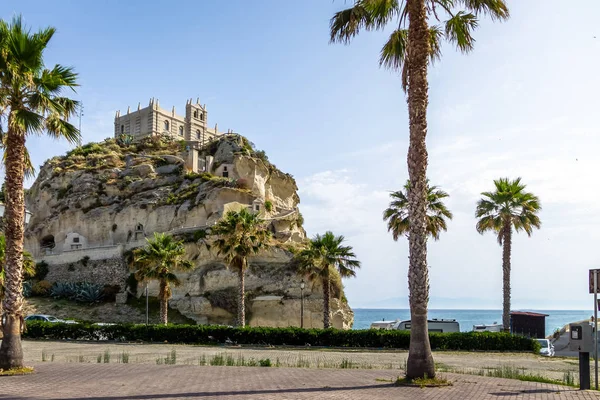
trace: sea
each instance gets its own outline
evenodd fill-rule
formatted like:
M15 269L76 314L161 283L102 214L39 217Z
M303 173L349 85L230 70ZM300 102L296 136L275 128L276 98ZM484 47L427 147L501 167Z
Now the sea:
M475 310L453 309L444 310L442 309L429 309L428 319L455 319L459 324L461 331L472 331L474 325L483 324L502 323L502 310ZM392 321L397 319L404 320L410 319L410 311L407 309L376 309L354 308L354 322L353 329L368 329L371 323L375 321L388 320ZM592 313L588 310L519 310L548 314L546 318L546 336L552 334L556 329L560 329L569 323L589 319Z

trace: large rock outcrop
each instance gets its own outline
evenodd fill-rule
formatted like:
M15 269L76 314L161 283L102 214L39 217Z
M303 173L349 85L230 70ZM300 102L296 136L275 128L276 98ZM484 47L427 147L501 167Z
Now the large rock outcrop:
M262 152L256 152L245 138L238 135L228 135L199 149L199 163L204 171L197 172L187 171L185 160L191 150L186 143L153 138L131 145L120 144L112 139L79 147L65 156L52 158L43 165L27 196L27 205L32 214L26 233L26 248L50 266L49 279L72 281L84 279L113 285L117 279L125 292L127 271L114 271L115 268L127 269L125 259L131 249L145 245L145 238L155 232L168 232L186 241L187 250L196 267L190 274L182 274L183 286L174 289L171 305L200 323L232 323L234 315L234 302L237 277L213 254L201 249L196 243L200 233L205 231L229 210L247 207L261 214L267 221L276 241L274 249L252 260L247 280L249 320L251 325L288 326L300 324L300 278L292 268L290 250L301 247L306 237L298 207L299 200L295 180L272 165ZM322 326L322 288L309 286L305 291L305 326ZM333 300L332 309L334 326L347 329L352 323L352 312L344 301ZM80 264L82 259L91 260L90 268L105 260L111 267L92 270ZM339 283L336 287L336 298L344 297ZM151 293L156 289L150 284Z

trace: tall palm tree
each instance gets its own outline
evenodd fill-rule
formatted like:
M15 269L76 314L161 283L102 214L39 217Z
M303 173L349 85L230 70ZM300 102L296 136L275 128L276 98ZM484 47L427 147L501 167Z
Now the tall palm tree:
M0 20L0 113L6 120L7 131L0 131L0 141L4 154L6 193L5 224L6 246L5 286L6 292L3 301L3 333L4 337L0 346L0 369L18 368L23 366L23 356L21 342L23 300L22 295L24 216L24 201L23 182L26 171L30 166L26 149L26 139L29 134L41 134L46 133L53 138L64 138L73 143L77 143L80 137L78 129L67 121L75 114L77 102L63 95L64 89L75 89L77 74L70 68L58 65L50 69L46 68L43 61L44 51L55 32L54 28L49 27L33 33L24 26L20 17L15 17L10 24Z
M483 198L478 201L475 214L478 219L476 226L477 231L482 234L487 231L492 231L496 233L498 242L503 248L502 264L503 270L503 326L505 331L509 331L510 321L510 313L511 291L510 283L511 263L512 231L514 226L516 232L523 230L531 237L534 228L540 229L541 222L537 214L541 209L539 198L530 192L525 191L527 185L521 184L521 177L514 180L506 178L494 179L495 192L482 192Z
M265 221L260 218L258 214L253 213L244 208L238 211L230 211L211 228L211 232L216 238L212 246L217 249L217 254L224 257L229 267L238 273L239 281L237 320L237 326L245 327L245 273L248 267L248 257L256 254L270 246L270 239L271 235L266 226Z
M182 283L174 273L179 271L183 272L191 270L193 266L191 262L184 258L185 254L185 249L183 242L175 240L171 235L164 233L154 233L153 238L147 240L147 245L142 248L134 249L133 260L131 267L135 270L135 275L138 280L157 280L159 284L160 322L166 325L168 321L168 301L171 297L171 285L178 286Z
M383 216L384 221L388 221L388 231L392 233L393 238L396 242L401 235L408 235L410 228L408 209L409 205L408 196L410 189L410 180L407 180L403 189L389 194L392 199L389 207L384 211ZM429 181L427 181L427 218L426 229L428 234L435 240L439 240L440 231L447 231L447 226L446 219L452 219L453 215L443 202L443 199L449 197L449 194L435 186L429 186Z
M360 268L360 263L357 259L351 246L343 246L344 236L335 236L330 230L323 235L317 234L314 238L310 240L308 247L300 252L297 257L298 272L306 277L310 281L317 281L321 283L323 288L323 322L324 328L330 328L330 312L331 278L337 272L343 278L356 276L355 269Z
M0 234L0 302L1 302L4 297L5 290L4 288L5 272L4 267L5 263L6 247L6 242L4 234ZM29 279L34 276L36 271L35 267L36 267L34 259L30 252L24 251L23 254L23 279ZM0 314L1 316L2 310L2 306L0 303Z
M509 18L509 12L504 0L355 0L352 7L336 13L330 21L330 41L348 44L361 30L382 30L395 18L397 27L382 48L379 61L381 66L401 72L403 89L407 94L409 121L409 146L407 158L409 178L413 185L409 194L409 217L410 221L409 250L410 255L409 270L409 297L411 313L411 338L407 363L407 378L435 377L435 368L429 341L427 325L427 305L429 297L429 283L427 267L427 185L426 181L428 158L426 146L428 94L428 65L441 57L441 43L444 38L455 45L461 52L466 53L472 50L475 42L471 32L477 27L479 15L488 15L493 19L503 20Z

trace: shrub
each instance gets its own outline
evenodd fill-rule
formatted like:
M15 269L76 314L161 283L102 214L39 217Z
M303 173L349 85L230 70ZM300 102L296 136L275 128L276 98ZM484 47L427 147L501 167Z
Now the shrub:
M22 292L24 297L26 298L31 297L33 284L30 280L23 282L23 290Z
M90 257L88 256L84 256L80 261L81 263L84 267L87 266L89 261L90 261Z
M267 212L271 212L273 209L273 205L271 201L270 200L266 200L264 204L265 208L265 209Z
M46 280L42 280L34 284L32 288L32 295L34 296L38 296L42 297L50 295L51 287L52 289L52 284Z
M253 327L237 328L225 326L195 325L145 325L119 324L107 326L97 326L89 324L68 324L37 322L30 322L24 337L32 339L37 338L83 340L114 340L200 344L209 344L224 343L228 339L241 344L261 344L303 346L307 344L314 346L329 346L355 348L389 348L408 349L410 338L410 331L382 330L357 330L317 329ZM514 351L539 352L539 344L535 340L502 332L466 332L462 333L430 333L431 348L435 350L447 350Z
M54 298L73 299L76 294L77 290L76 285L72 283L61 283L57 282L52 286L50 294Z
M100 302L104 296L103 291L104 289L101 285L85 282L77 284L77 292L74 298L75 301L87 303L91 303Z
M44 261L40 261L42 262L37 263L35 269L35 273L34 278L39 281L44 280L47 275L49 271L49 265Z
M110 302L114 302L116 299L116 295L121 291L121 287L118 285L104 285L102 292L103 297L103 301Z

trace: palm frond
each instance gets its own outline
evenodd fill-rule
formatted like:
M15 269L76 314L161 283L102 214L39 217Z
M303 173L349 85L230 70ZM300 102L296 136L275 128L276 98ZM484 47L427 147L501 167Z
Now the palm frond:
M475 40L472 35L472 31L479 25L476 16L471 13L466 13L461 10L445 22L445 33L447 40L456 45L457 49L464 53L466 53L472 50L475 42Z

